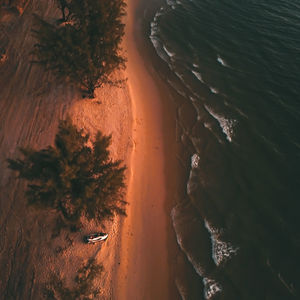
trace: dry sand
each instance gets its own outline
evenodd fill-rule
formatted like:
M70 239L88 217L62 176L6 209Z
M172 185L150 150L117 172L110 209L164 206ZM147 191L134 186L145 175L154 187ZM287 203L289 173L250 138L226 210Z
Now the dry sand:
M54 1L42 0L32 0L21 17L6 10L0 10L0 45L5 46L7 59L0 64L0 232L0 299L42 299L42 288L44 283L48 281L51 273L58 272L69 283L79 266L90 257L96 257L99 262L103 263L105 270L97 284L103 291L101 299L110 299L112 287L111 276L116 260L118 237L119 217L112 223L103 224L110 233L110 238L106 243L92 246L82 243L82 235L101 229L92 222L86 222L82 233L71 233L63 232L59 238L51 239L55 216L55 212L38 212L27 207L24 195L25 183L16 179L16 175L7 168L6 158L18 156L17 148L29 145L37 149L53 144L59 120L70 114L75 124L90 133L92 138L98 129L107 134L112 134L112 144L110 148L113 158L127 160L132 145L131 136L132 120L131 103L127 86L121 89L107 86L96 91L96 98L92 100L82 99L80 94L72 86L58 85L49 74L40 67L30 63L31 58L30 54L34 41L32 37L32 12L51 19L58 13L54 6ZM114 76L124 78L125 74L121 72Z

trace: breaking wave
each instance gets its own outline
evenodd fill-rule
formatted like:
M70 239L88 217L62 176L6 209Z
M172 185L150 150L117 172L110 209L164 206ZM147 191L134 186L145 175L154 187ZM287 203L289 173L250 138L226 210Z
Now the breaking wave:
M205 219L205 226L209 232L211 237L212 247L212 257L216 265L219 266L220 264L225 262L229 260L232 256L237 254L239 247L234 246L229 242L222 241L220 235L221 237L222 230L217 229L212 226Z
M204 295L205 299L210 299L218 293L219 293L222 291L222 287L219 283L212 279L206 278L203 279L204 287Z
M192 72L197 79L203 83L205 83L202 77L201 73L197 72L192 70Z
M218 55L217 57L217 61L223 66L228 67L228 65L224 59L222 58L220 58L222 57Z
M203 277L205 273L205 269L204 268L199 261L199 259L197 256L197 252L193 251L193 248L190 246L189 239L193 237L190 231L192 223L198 223L196 219L192 217L190 212L192 212L192 208L188 207L184 207L183 205L178 205L171 210L171 216L173 224L174 229L176 234L177 242L181 249L186 255L186 256L199 276Z
M224 272L232 280L245 280L241 277L249 268L242 263L253 245L240 238L237 226L244 215L247 221L243 222L251 238L255 240L258 217L244 208L261 209L261 219L266 215L270 221L272 213L278 210L273 204L277 196L279 202L286 197L294 204L287 182L291 181L295 187L299 185L294 178L299 178L298 173L290 172L286 166L295 166L296 151L300 148L297 133L298 107L295 103L299 94L297 82L300 69L288 53L296 53L298 48L297 33L300 29L284 9L275 10L265 1L254 6L246 1L242 5L230 0L230 5L221 1L167 0L166 4L158 10L152 21L150 39L159 57L167 64L165 80L176 103L184 103L184 112L176 115L176 133L185 147L184 156L179 158L189 172L184 199L177 199L171 214L177 241L187 264L191 264L194 269L189 268L201 289L196 296L200 299L211 299L215 298L238 299L227 295L227 280L223 281ZM274 269L267 282L257 271L253 282L262 289L266 286L268 293L277 298L272 286L282 285L293 295L297 293L295 282L299 276L293 276L299 271L292 271L290 277L281 270ZM182 299L190 299L189 292L195 290L183 281L176 283ZM247 297L253 293L252 282L244 282L243 286L236 285L238 291ZM258 245L263 244L271 254L278 241L273 242L260 239ZM285 14L287 19L280 18L283 28L276 27L281 14ZM273 236L285 240L282 233L272 232ZM260 262L253 262L254 269L261 270ZM278 1L278 6L282 2L286 6L295 1ZM277 39L282 42L280 49L273 46L278 44ZM260 299L259 291L256 292L254 299ZM237 268L229 275L232 265ZM288 262L294 259L283 255ZM262 228L262 236L269 233ZM256 23L258 17L265 22ZM280 30L285 28L285 34L281 35ZM280 228L276 222L273 228ZM281 175L276 176L275 168ZM261 18L266 12L266 20ZM257 44L258 36L262 44ZM285 221L289 224L288 214ZM279 36L273 34L276 29ZM242 204L236 206L236 200ZM257 254L263 248L257 248ZM219 224L217 229L212 224Z
M161 41L159 37L159 31L158 18L163 15L163 11L164 9L162 6L159 11L157 11L154 17L152 22L150 23L151 31L150 35L149 37L159 57L163 60L169 64L169 60L171 55L171 52L168 51Z
M226 137L229 142L233 142L232 141L234 134L234 128L236 125L237 121L233 119L228 119L221 115L215 112L210 108L206 105L204 105L205 108L212 117L217 120L223 132L226 136Z
M174 55L175 57L175 53L170 51L170 50L167 49L165 45L163 45L163 48L164 50L171 59Z
M200 159L199 155L197 154L193 154L193 156L191 158L191 167L193 168L197 168L199 167Z
M209 87L210 91L214 94L218 94L220 92L215 88L213 87Z

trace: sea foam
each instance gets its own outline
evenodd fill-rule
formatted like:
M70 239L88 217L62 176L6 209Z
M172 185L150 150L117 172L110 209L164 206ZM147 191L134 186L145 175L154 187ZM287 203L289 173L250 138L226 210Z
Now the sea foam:
M201 73L200 73L196 71L193 70L191 71L197 79L203 83L205 83L202 77Z
M218 94L220 92L215 88L213 87L209 87L210 91L215 94Z
M170 54L162 43L159 37L159 33L158 20L159 17L164 14L163 11L162 7L155 15L153 20L150 24L151 30L150 36L149 37L159 57L169 64L170 60Z
M169 51L165 45L163 45L163 48L164 50L171 59L174 55L175 57L175 53L170 51L170 49Z
M221 58L218 54L217 59L217 61L222 65L226 67L228 67L228 65L223 58Z
M218 293L219 293L222 291L222 287L219 283L212 279L206 278L203 279L204 287L204 295L205 299L210 299Z
M199 155L197 154L193 154L193 156L191 158L191 167L193 168L197 168L199 167L200 159Z
M207 111L213 118L217 120L223 132L226 136L227 140L230 142L232 142L233 137L234 133L234 128L237 122L236 120L232 119L228 119L221 115L215 112L209 107L206 105L204 105L204 106Z
M210 234L211 238L212 246L212 257L216 265L219 266L220 264L225 262L229 260L232 256L237 254L239 247L234 246L229 242L222 241L220 237L222 230L215 228L206 220L205 221L205 226Z
M189 249L184 241L183 237L184 235L184 230L182 224L183 224L188 221L191 222L187 215L183 213L183 209L181 205L177 205L172 209L171 213L171 217L174 229L176 234L177 242L181 249L185 254L188 259L192 265L194 269L199 276L204 277L205 272L203 267L202 267L195 254Z

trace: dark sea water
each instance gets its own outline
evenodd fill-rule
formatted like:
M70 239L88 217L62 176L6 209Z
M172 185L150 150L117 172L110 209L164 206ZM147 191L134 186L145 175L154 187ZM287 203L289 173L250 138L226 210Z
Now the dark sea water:
M188 283L178 277L177 286L183 299L229 299L233 300L254 299L300 299L300 212L300 155L300 0L254 0L250 1L226 0L168 0L157 12L151 24L151 40L158 54L175 76L168 79L168 83L184 100L192 105L198 116L192 126L185 126L184 113L178 115L182 125L181 139L190 152L190 175L187 184L187 198L174 205L171 215L179 246L190 265L193 273Z

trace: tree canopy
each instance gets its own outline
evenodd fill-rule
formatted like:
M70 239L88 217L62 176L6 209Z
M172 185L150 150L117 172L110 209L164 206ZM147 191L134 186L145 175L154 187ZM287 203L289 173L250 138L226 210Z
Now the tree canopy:
M50 208L54 209L60 213L66 223L72 225L79 225L82 216L100 221L106 218L111 218L116 214L125 215L125 205L123 189L125 186L124 181L125 177L124 172L126 168L120 160L114 161L110 158L110 153L108 149L111 142L111 136L104 136L99 130L93 142L89 140L89 135L85 134L74 126L69 117L65 120L60 121L58 132L55 138L55 144L39 151L29 148L20 148L22 158L15 159L8 159L9 168L18 172L20 178L25 179L30 182L27 187L26 196L29 204L39 208Z
M62 17L61 19L52 24L36 16L37 26L33 31L37 41L34 47L33 53L35 57L34 61L45 66L47 70L51 70L60 79L67 79L77 84L82 88L86 90L90 98L94 98L94 89L105 84L119 84L122 82L110 80L110 76L114 70L125 68L126 59L122 55L122 49L120 45L124 34L124 25L121 20L125 14L125 9L126 5L124 0L56 0L57 4L61 11Z

